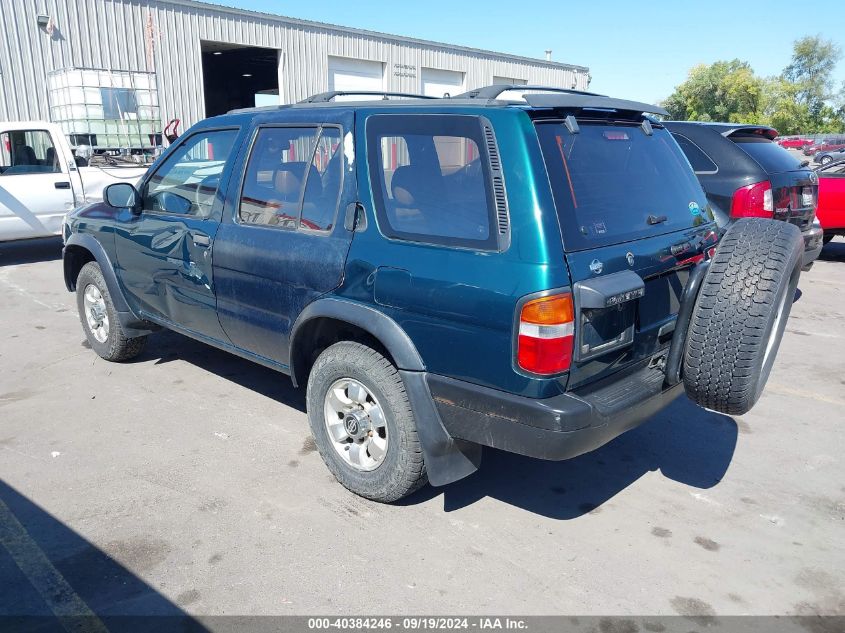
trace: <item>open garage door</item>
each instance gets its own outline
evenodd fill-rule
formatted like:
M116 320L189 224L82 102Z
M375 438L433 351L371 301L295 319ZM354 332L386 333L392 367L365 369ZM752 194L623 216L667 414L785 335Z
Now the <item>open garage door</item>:
M279 94L279 53L277 49L241 46L217 42L201 41L202 62L206 117L223 114L233 109L280 103Z
M382 62L330 56L328 60L328 89L342 91L379 91L384 90L384 66ZM342 100L343 96L337 99Z
M427 68L421 68L422 90L424 95L440 98L447 94L453 96L464 92L464 73L455 71Z

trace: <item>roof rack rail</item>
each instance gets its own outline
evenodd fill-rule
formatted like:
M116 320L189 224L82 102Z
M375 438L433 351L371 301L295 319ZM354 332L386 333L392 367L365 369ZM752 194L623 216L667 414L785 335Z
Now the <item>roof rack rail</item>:
M438 97L417 94L386 91L369 91L364 90L360 91L331 91L315 94L299 102L300 103L320 103L332 101L335 97L342 96L362 95L363 96L380 96L384 100L388 100L389 97L398 97L428 99L435 99Z
M596 96L601 96L596 93L556 87L519 84L493 84L465 92L465 93L451 97L457 99L467 98L472 99L495 99L504 92L511 91L537 91L587 95Z

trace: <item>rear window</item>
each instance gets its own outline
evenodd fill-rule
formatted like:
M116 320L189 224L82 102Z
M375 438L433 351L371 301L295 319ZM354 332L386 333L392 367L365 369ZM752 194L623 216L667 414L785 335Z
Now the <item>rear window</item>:
M770 173L779 173L801 169L801 161L786 149L774 142L757 136L733 135L728 137L742 150L750 156L766 171Z
M580 132L572 135L562 122L539 122L536 126L564 236L567 250L579 250L652 236L693 227L713 219L702 189L687 160L668 131L655 126L651 137L638 125L579 122Z

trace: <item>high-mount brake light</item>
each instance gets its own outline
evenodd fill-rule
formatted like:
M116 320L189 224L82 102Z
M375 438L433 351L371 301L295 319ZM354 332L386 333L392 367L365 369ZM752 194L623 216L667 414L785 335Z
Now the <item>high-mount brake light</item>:
M553 375L567 371L571 364L574 336L574 308L571 294L567 293L530 300L521 308L517 337L517 361L520 368L531 373L541 375Z

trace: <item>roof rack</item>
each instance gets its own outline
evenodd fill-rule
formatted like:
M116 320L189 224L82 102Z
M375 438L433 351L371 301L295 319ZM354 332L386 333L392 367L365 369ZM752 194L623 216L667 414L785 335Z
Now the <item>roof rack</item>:
M570 89L547 86L543 86L519 84L494 84L482 87L452 97L456 99L467 98L476 99L495 99L504 92L511 91L537 91L600 96L595 93Z
M342 96L358 95L365 96L381 96L383 100L387 100L391 97L399 97L425 99L435 99L438 97L417 94L385 91L328 91L310 96L298 103L320 103L332 101L335 97Z

